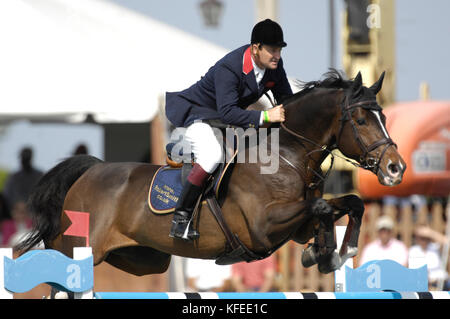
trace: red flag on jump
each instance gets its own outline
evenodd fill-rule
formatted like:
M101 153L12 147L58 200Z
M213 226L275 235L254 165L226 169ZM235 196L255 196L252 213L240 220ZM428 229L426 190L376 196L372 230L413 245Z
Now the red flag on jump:
M81 212L65 210L64 211L72 223L69 227L63 234L64 235L83 237L87 238L86 239L86 247L90 246L89 245L89 213L85 212Z

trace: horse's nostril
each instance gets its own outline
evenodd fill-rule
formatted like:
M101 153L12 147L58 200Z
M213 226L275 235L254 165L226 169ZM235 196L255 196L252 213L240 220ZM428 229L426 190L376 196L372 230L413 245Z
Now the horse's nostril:
M388 167L389 172L393 175L394 175L398 174L400 170L399 169L398 165L394 164L389 164Z

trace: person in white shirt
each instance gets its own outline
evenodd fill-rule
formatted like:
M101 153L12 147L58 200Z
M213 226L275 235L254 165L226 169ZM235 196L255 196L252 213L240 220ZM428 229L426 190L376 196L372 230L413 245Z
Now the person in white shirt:
M408 249L404 243L393 236L394 222L391 217L385 215L380 217L376 225L378 238L364 247L359 261L359 266L363 265L369 261L376 260L382 260L389 259L397 262L406 267L408 266Z
M448 290L448 274L442 267L441 262L440 251L441 245L445 244L448 240L446 236L424 225L419 225L415 230L414 234L415 236L415 245L411 246L409 250L409 256L413 258L424 258L427 265L429 285L431 287L436 287L439 280L443 280L447 288L443 288Z

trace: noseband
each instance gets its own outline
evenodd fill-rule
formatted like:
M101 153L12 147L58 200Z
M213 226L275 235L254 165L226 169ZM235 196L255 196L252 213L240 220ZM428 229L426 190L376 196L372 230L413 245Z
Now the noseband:
M363 141L351 114L354 109L360 107L364 109L371 110L380 111L381 107L377 103L376 99L357 102L349 105L347 100L350 100L346 97L343 102L344 106L342 108L343 115L337 141L339 143L344 126L346 121L349 120L351 126L356 140L359 146L362 151L362 155L360 155L359 166L363 168L371 171L376 175L378 172L380 163L388 148L392 145L397 146L390 138L385 137L367 146ZM369 153L383 145L385 145L379 157L372 157Z

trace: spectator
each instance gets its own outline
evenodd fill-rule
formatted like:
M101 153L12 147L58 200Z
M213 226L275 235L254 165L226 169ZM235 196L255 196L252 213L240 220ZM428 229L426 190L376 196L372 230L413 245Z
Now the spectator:
M449 289L448 273L443 269L441 264L440 249L448 240L446 236L424 225L420 225L414 230L415 240L415 245L411 246L409 253L410 258L424 258L428 269L428 279L430 288L436 288L439 280L444 280L444 291Z
M5 220L11 219L11 217L7 204L6 200L3 194L0 191L0 223Z
M21 239L30 231L32 224L31 220L28 215L25 202L21 201L15 202L15 204L11 212L12 218L3 221L0 226L0 231L2 235L2 246L7 247L13 247L18 244Z
M186 266L187 285L190 291L205 292L219 292L227 290L228 281L230 280L231 272L231 266L227 265L217 265L214 260L188 258Z
M4 223L12 219L5 199L2 193L0 193L0 245L3 246L3 239L5 235L4 232L3 227Z
M405 244L401 241L393 237L394 221L389 216L385 215L380 217L376 225L378 237L377 239L370 243L363 249L361 257L359 261L360 266L369 261L389 259L397 262L406 267L408 266L408 250Z
M6 199L9 209L12 211L15 206L17 202L22 202L26 203L30 194L31 194L33 188L43 174L40 170L35 169L32 164L33 153L32 148L26 147L21 150L20 155L21 165L21 169L7 178L4 189L4 195Z
M234 289L238 292L266 292L271 291L274 289L276 270L276 260L274 254L264 259L248 263L243 262L232 265L231 269L232 273L232 282Z

